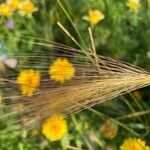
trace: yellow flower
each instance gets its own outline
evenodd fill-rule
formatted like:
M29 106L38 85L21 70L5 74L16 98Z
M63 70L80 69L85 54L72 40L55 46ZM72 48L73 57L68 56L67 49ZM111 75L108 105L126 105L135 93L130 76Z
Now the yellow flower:
M35 91L36 91L40 84L40 77L41 79L39 71L36 71L32 69L28 69L30 70L25 70L21 71L19 75L18 74L17 82L20 86L20 88L22 92L22 94L28 96L32 96Z
M68 129L66 120L64 120L63 116L59 115L58 115L51 117L44 121L44 122L42 126L42 133L47 139L51 141L55 141L59 140L67 133Z
M7 3L13 11L17 9L18 9L20 2L20 0L7 0Z
M104 15L101 11L97 10L92 11L91 9L89 12L89 14L88 19L91 24L91 25L95 25L96 24L102 20L104 19Z
M31 16L33 12L37 11L37 9L33 3L29 0L24 0L26 1L21 2L19 6L19 11L20 15L24 16L25 15Z
M73 76L74 78L75 73L75 69L72 63L71 63L65 58L57 58L49 68L49 75L51 75L51 79L57 81L61 82L62 83L66 82L64 81L67 80L68 80L72 78Z
M146 150L150 150L150 146L146 146L145 149Z
M140 4L139 0L128 0L127 5L131 10L135 12L139 9L140 5Z
M0 15L3 16L10 16L12 13L12 11L9 5L4 3L3 3L1 4L0 5Z
M140 139L132 138L128 138L130 139L126 139L120 147L120 150L145 150L147 146L145 145L145 141L143 141Z

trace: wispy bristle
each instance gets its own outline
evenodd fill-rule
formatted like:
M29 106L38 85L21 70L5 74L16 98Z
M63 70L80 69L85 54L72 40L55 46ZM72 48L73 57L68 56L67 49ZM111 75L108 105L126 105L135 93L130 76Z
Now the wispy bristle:
M36 42L40 49L46 48L46 50L37 52L33 55L21 53L14 57L18 60L18 70L27 69L34 68L32 69L37 69L41 72L42 76L41 84L37 92L31 97L27 97L20 94L19 88L16 81L18 73L18 71L5 75L1 78L0 87L2 87L6 94L3 99L7 109L5 109L3 114L0 117L2 119L10 117L14 117L16 120L13 125L14 128L16 126L20 123L30 128L33 128L41 123L45 119L50 116L57 114L61 114L68 115L78 112L82 110L104 102L112 99L118 96L131 91L150 85L150 73L140 68L124 62L118 61L108 57L101 56L97 56L99 65L98 69L95 60L94 54L89 52L85 53L77 49L72 48L61 44L53 43L44 43ZM48 74L48 70L49 66L57 57L67 58L74 66L76 71L75 76L69 81L63 84L60 84L56 82L51 80Z

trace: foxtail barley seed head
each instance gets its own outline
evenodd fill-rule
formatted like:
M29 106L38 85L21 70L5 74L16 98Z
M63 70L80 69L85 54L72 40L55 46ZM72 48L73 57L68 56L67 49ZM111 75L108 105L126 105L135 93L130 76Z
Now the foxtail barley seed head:
M11 126L11 130L18 129L23 125L23 127L35 128L37 126L41 125L43 121L51 116L55 116L56 114L69 115L78 112L82 110L104 102L112 99L118 96L131 91L150 85L150 73L140 68L127 63L110 58L98 55L95 58L95 53L82 51L68 46L52 42L48 43L36 42L38 48L46 50L36 52L33 55L29 54L19 53L15 58L18 62L17 71L11 74L3 75L0 81L0 85L4 92L3 97L3 102L5 106L4 112L0 116L1 119L11 118L15 118L16 122L14 121ZM19 74L20 70L25 70L24 73Z

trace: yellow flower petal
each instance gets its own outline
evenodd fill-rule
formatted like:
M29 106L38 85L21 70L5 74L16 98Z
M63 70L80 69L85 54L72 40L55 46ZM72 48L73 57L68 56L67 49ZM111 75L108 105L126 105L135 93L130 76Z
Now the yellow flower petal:
M146 142L141 140L141 139L132 138L128 138L130 139L126 139L123 143L120 148L120 150L145 150L146 146L145 143Z
M75 69L73 65L65 58L57 58L49 68L49 75L51 75L51 79L59 82L63 83L67 80L70 80L73 76L74 78L75 73Z
M101 11L97 10L92 11L91 9L89 12L89 14L88 19L91 24L91 25L95 25L96 24L102 20L104 19L104 15Z
M146 150L150 150L150 146L146 146L145 149Z
M12 13L12 11L9 5L4 3L3 3L1 4L0 5L0 15L3 16L10 16Z
M139 0L128 0L127 5L130 9L131 10L135 12L139 9L140 5L140 4Z
M20 2L20 0L7 0L7 3L9 6L13 11L17 9L18 9Z
M37 11L37 9L33 3L29 0L24 0L26 1L21 2L19 6L19 11L20 15L24 16L25 15L31 16L33 12Z
M51 117L44 121L43 125L42 126L42 133L45 137L51 141L55 141L59 140L67 133L68 129L66 120L64 120L63 116L59 115L58 115Z
M145 149L146 150L150 150L150 146L146 146Z
M35 91L36 91L40 84L40 77L41 79L39 71L36 71L32 69L28 69L30 70L25 70L21 71L19 75L18 74L17 82L20 86L20 88L22 92L22 94L28 96L32 96Z

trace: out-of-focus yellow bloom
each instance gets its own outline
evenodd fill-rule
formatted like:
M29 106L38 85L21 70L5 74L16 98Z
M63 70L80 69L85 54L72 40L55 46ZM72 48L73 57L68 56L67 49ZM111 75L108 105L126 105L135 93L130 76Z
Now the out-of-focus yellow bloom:
M108 139L112 139L117 135L118 131L118 126L110 120L106 120L106 122L105 120L101 126L100 130L104 136L104 137Z
M9 6L13 11L17 9L18 9L20 2L20 0L7 0L7 3Z
M60 115L55 116L51 117L44 121L44 122L42 126L42 133L47 139L51 141L55 141L59 140L67 133L68 129L67 123L65 119L64 121L64 117Z
M128 0L127 5L131 10L135 12L139 9L140 5L140 4L139 0Z
M140 139L132 138L128 138L130 139L126 139L120 147L120 150L146 150L147 146L146 147L145 141L143 141Z
M91 25L95 25L96 24L102 20L103 20L105 16L104 15L101 11L97 10L90 10L89 13L88 19Z
M150 150L150 146L146 146L145 149L146 150Z
M72 63L71 63L65 58L57 58L49 68L49 73L51 77L51 79L59 82L63 83L67 80L70 80L73 76L74 78L75 73L75 69Z
M0 4L0 16L10 16L12 13L12 11L9 5L7 4L4 3Z
M22 94L28 96L32 96L35 91L36 91L40 84L40 78L41 80L40 73L39 71L32 70L34 69L28 69L30 70L25 70L21 71L19 75L18 74L17 82L20 86L20 88L22 92Z
M37 11L37 9L33 3L29 0L24 0L26 1L22 1L19 6L19 11L20 15L24 16L25 15L31 16L33 12Z

